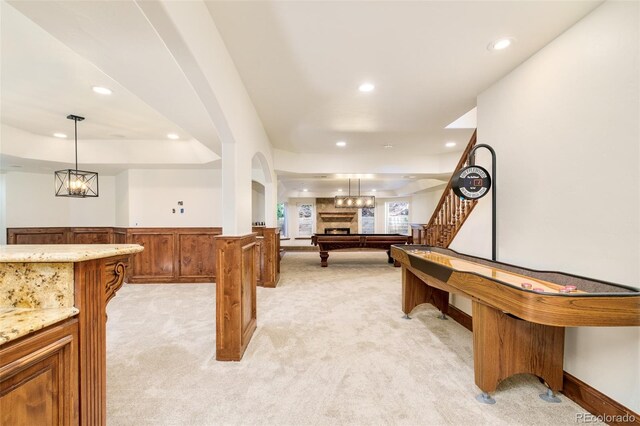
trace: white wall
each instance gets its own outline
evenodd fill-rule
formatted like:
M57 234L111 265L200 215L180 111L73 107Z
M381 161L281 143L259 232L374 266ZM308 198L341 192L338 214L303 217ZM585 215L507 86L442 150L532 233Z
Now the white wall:
M228 235L242 235L251 231L250 184L254 154L260 153L266 178L265 191L265 204L270 207L265 210L265 221L268 226L274 226L276 208L275 175L272 164L271 144L253 104L204 2L143 2L140 6L147 18L174 56L203 103L217 130L222 144L222 174L224 182L222 188L225 204L222 218L223 232Z
M265 186L255 181L252 181L252 223L259 222L265 222Z
M200 227L221 226L223 206L221 196L221 174L220 170L211 169L193 170L182 169L178 170L138 170L128 170L128 187L129 221L128 226L149 227L159 226L168 227ZM177 201L182 201L183 205L179 206ZM180 213L180 208L184 208L184 213Z
M478 142L492 144L498 155L498 260L530 267L564 271L638 287L640 283L640 129L639 3L635 2L607 2L479 96L478 101ZM636 412L640 412L640 328L582 328L567 328L565 344L565 370ZM452 247L460 251L490 256L490 197L485 197L460 232ZM489 166L485 155L478 163Z
M17 172L7 172L5 177L6 195L6 227L84 226L113 226L115 219L115 177L99 175L99 198L75 198L55 197L53 173L48 174Z
M443 193L444 187L438 187L440 188L420 192L412 195L411 200L411 209L410 213L412 218L411 223L416 223L427 224Z
M190 170L186 169L174 170L137 169L122 172L116 176L99 176L100 197L83 199L54 197L53 174L9 172L4 176L6 191L1 192L6 198L6 227L69 226L156 226L160 227L221 226L222 211L220 170ZM185 213L180 214L180 208L185 208ZM178 201L183 201L183 206L178 206ZM176 213L171 212L175 207Z
M6 190L5 182L6 180L6 173L0 173L0 245L6 244Z
M130 171L126 170L115 176L116 193L115 218L115 225L118 226L129 227L129 172Z

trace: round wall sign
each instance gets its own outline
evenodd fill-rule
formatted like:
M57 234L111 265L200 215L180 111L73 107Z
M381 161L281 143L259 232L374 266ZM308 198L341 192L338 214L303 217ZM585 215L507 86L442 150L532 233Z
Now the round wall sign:
M487 170L479 166L469 166L454 173L452 181L452 188L455 194L464 199L473 200L481 198L488 193L491 186L491 178Z

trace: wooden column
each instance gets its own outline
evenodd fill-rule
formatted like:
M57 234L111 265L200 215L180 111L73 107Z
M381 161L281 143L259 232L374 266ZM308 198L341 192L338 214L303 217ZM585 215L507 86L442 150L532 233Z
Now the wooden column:
M494 392L501 381L515 374L524 373L534 374L544 380L554 392L562 390L563 372L564 328L544 325L525 321L508 315L499 310L474 300L472 306L475 383L481 390L488 393Z
M256 266L257 262L256 233L242 236L219 236L215 237L216 268L217 272L216 289L216 359L220 361L240 361L256 327L256 281L257 273Z
M106 306L108 302L122 285L125 273L125 267L128 262L129 255L124 255L75 263L74 267L75 293L75 305L80 311L78 316L79 328L79 376L80 388L79 397L80 425L106 425Z
M256 252L256 284L259 286L263 286L264 262L264 245L265 247L264 237L260 236L256 236L256 244L255 248Z
M261 263L262 269L262 286L272 288L276 287L279 280L279 266L280 258L279 254L280 244L280 232L279 228L269 228L265 227L263 230L263 236L262 259Z

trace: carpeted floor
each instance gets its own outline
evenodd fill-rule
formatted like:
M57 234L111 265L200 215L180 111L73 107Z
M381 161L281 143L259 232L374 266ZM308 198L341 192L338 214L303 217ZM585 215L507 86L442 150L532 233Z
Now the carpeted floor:
M474 398L479 391L474 384L471 333L452 320L443 321L436 318L437 311L429 305L422 305L413 311L413 320L403 320L400 306L401 280L400 269L387 264L385 252L355 253L331 253L328 268L320 268L318 253L289 253L283 258L281 279L277 289L258 288L258 328L241 362L215 362L215 290L212 284L166 285L125 285L108 305L107 400L109 425L215 425L238 424L273 425L370 425L374 424L429 425L515 424L526 425L575 424L577 414L585 411L562 395L562 404L547 404L537 396L546 389L535 377L522 375L503 382L494 396L498 404L490 406L478 403Z

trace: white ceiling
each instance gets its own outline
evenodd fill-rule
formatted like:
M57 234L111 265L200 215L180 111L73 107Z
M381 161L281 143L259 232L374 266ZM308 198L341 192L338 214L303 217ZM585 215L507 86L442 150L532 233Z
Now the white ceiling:
M393 157L394 173L406 159L463 150L473 130L444 128L475 107L476 96L599 5L600 1L514 1L510 2L406 1L207 1L207 5L275 148L299 153L350 156L352 164L368 165L367 158ZM191 137L218 153L220 143L215 127L196 92L136 1L14 1L2 4L2 124L47 137L58 130L72 136L72 122L64 117L71 112L88 117L79 126L80 139L143 145L172 131L187 139ZM381 193L402 194L403 188L426 189L449 177L413 173L414 178L386 173L362 181L364 191L375 187ZM329 194L346 185L346 176L317 177L319 173L293 174L279 172L280 187L293 194L304 187L317 194ZM503 52L490 52L486 45L502 36L514 37L517 43ZM154 167L150 163L133 159L113 166L113 173L127 167ZM109 98L92 93L91 85L105 85L115 92ZM360 93L356 87L366 80L377 85L372 93ZM4 163L20 165L20 158L4 154ZM24 168L38 169L38 161L24 161ZM349 143L344 149L334 146L339 139ZM449 141L457 142L455 149L443 147Z
M446 126L474 107L477 95L549 42L597 6L598 1L515 1L509 2L461 1L209 1L207 5L247 88L274 146L288 151L322 153L363 153L383 150L385 144L393 145L394 153L418 150L423 154L446 153L445 142L456 141L460 150L468 141L471 131L456 129L444 130ZM489 43L505 35L518 40L512 47L500 52L487 50ZM361 93L356 89L364 80L376 84L375 92ZM339 152L334 143L344 139L349 145Z
M74 122L65 118L70 114L83 116L87 119L77 124L80 139L102 140L106 139L141 140L166 139L167 133L176 133L184 140L192 138L188 133L160 114L90 62L75 52L6 3L2 2L1 45L2 123L43 136L52 136L54 132L63 132L73 139ZM91 86L107 87L113 91L112 95L107 96L94 93Z

